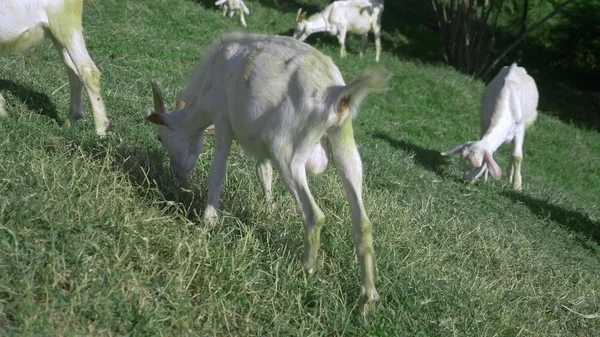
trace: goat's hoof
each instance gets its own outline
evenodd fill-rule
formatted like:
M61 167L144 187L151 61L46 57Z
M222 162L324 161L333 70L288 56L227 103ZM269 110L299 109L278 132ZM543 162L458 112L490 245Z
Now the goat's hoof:
M203 219L203 223L204 227L209 228L215 228L218 222L218 217L214 216L205 216Z
M361 311L362 316L366 316L375 311L376 306L376 302L379 300L379 296L376 290L372 290L371 292L361 294L360 302L359 303L359 307Z
M210 207L208 207L205 211L203 217L203 225L207 228L213 228L217 225L218 221L218 216L217 212L214 208Z
M312 276L316 273L317 269L316 263L305 263L304 266L304 271L307 276Z

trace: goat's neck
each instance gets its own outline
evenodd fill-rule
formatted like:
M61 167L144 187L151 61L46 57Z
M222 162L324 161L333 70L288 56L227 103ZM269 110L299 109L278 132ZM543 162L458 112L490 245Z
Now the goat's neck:
M318 13L308 19L306 23L311 32L319 32L328 31L329 25L325 19L324 15L320 13Z
M490 126L482 137L479 142L480 146L492 153L504 143L508 139L509 134L515 126L512 118L509 112L504 111L504 113L500 113L493 116Z

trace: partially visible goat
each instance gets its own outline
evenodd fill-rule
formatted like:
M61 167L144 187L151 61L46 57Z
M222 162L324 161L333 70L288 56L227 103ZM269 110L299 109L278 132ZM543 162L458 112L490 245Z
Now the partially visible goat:
M538 91L534 80L527 73L525 69L514 63L510 66L505 66L486 87L483 94L480 113L481 123L481 139L477 141L470 141L441 153L445 156L460 153L464 174L465 183L473 184L485 171L485 178L487 182L487 171L491 172L492 176L497 180L501 175L501 170L493 158L493 154L500 145L513 141L513 149L509 179L515 190L522 190L521 166L522 160L522 148L526 129L533 124L537 117Z
M202 218L207 225L215 224L218 218L219 197L225 178L226 162L233 139L257 159L257 172L268 199L272 180L272 162L278 168L282 179L296 200L306 227L304 265L307 274L316 272L321 229L325 222L325 216L316 203L308 187L306 169L319 174L327 165L330 151L345 188L351 211L355 244L362 275L361 307L364 314L372 310L378 297L373 278L373 264L372 226L364 207L362 197L362 165L353 135L352 118L357 114L360 103L369 92L385 89L390 75L385 69L367 69L347 86L332 60L310 46L289 37L234 33L217 40L190 75L186 85L178 95L174 109L170 114L166 112L163 96L157 84L153 82L154 109L144 118L157 125L156 133L169 154L171 169L178 179L185 181L195 165L202 148L204 130L214 123L215 152L209 175L207 205Z
M221 7L223 15L225 17L228 12L230 19L234 15L236 11L240 13L240 20L241 24L245 27L247 26L245 21L244 14L248 15L250 14L249 10L242 0L219 0L214 4Z
M383 11L383 0L347 0L343 1L336 1L327 6L324 10L311 16L307 19L304 18L304 14L300 8L296 17L296 25L293 37L303 42L307 37L316 32L328 32L330 35L337 36L340 44L340 53L341 57L346 57L345 40L347 32L355 33L361 35L361 47L360 56L363 56L368 38L368 33L371 29L375 35L376 53L376 62L379 61L381 49L381 19Z
M25 50L37 44L45 37L51 38L67 69L70 86L70 110L69 121L73 126L83 115L82 90L84 86L90 99L93 112L96 132L99 135L105 135L109 122L106 116L105 108L100 91L100 72L88 54L82 32L82 0L5 0L0 2L0 52L8 52ZM4 99L0 94L0 115L6 115L4 108Z

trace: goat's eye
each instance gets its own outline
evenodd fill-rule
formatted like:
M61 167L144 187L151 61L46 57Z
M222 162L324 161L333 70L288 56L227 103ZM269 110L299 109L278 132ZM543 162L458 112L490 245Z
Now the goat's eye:
M162 143L162 138L161 137L157 135L156 137L158 140L158 141Z

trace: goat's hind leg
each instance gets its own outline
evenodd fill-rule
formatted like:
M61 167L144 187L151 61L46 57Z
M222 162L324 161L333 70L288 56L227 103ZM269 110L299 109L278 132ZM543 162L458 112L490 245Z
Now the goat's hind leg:
M520 191L522 190L521 164L523 158L522 149L524 138L524 129L518 131L515 135L513 142L513 151L511 160L510 169L509 181L512 185L515 190Z
M309 275L315 274L317 267L317 262L318 250L320 243L320 235L321 229L325 222L325 216L316 203L308 187L306 174L305 163L301 162L295 162L293 159L289 162L276 159L282 179L296 200L304 219L305 225L305 247L303 260L305 272Z
M372 231L372 224L367 215L364 206L362 198L362 163L353 136L353 130L351 122L347 121L344 125L339 128L335 128L328 133L328 138L330 142L334 162L341 177L346 192L350 207L353 225L353 233L356 252L360 266L362 283L361 295L359 304L362 314L365 315L375 310L375 302L380 298L374 284L374 253Z
M272 176L273 172L271 162L267 159L257 161L256 170L258 178L261 184L262 189L264 194L268 209L271 210L274 205L272 201L272 194L271 190L272 184Z
M366 34L361 35L361 44L360 57L363 57L366 47L368 40L368 33L364 33Z

